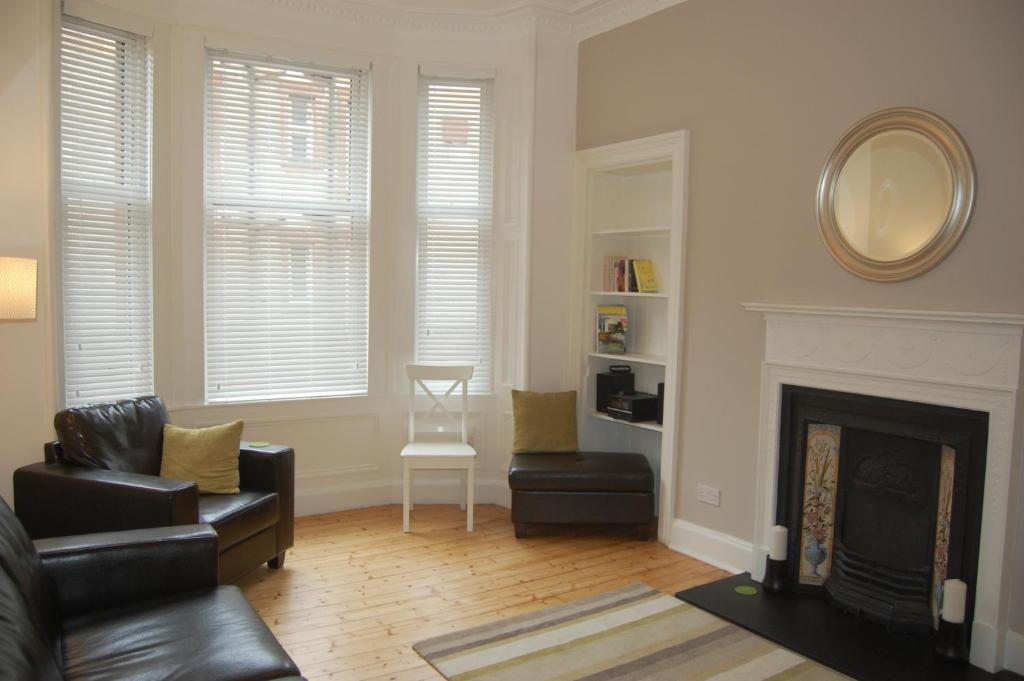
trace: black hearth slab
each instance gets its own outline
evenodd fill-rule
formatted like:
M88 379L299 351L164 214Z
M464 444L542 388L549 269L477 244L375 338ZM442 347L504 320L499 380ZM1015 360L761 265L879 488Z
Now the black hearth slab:
M1024 681L1024 677L1007 671L992 674L973 666L949 664L933 655L931 640L925 637L890 632L873 623L863 622L832 607L822 597L813 595L777 595L763 593L760 584L745 573L676 593L676 597L748 630L779 645L860 681ZM743 585L756 587L757 595L746 596L736 593L735 588Z

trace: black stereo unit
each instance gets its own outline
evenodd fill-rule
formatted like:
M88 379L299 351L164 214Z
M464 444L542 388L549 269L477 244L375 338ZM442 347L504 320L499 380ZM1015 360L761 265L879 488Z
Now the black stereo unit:
M610 417L630 422L653 421L657 416L657 396L649 393L637 392L629 392L625 393L619 393L611 396L606 412Z
M596 374L596 409L600 412L606 412L611 397L617 393L632 392L635 386L635 377L629 365L610 365L607 372Z

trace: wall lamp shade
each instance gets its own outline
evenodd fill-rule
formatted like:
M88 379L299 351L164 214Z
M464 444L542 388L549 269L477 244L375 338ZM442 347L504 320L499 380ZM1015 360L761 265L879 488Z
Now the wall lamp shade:
M37 313L37 260L29 258L0 257L0 320L6 321L17 320L35 320Z

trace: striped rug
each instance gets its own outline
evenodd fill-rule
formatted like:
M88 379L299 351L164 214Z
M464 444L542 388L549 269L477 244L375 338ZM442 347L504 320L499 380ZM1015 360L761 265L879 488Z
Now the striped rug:
M848 678L720 619L700 609L639 583L613 592L491 624L418 642L413 649L451 681L565 681L585 679L589 681L636 680L694 681L835 681Z

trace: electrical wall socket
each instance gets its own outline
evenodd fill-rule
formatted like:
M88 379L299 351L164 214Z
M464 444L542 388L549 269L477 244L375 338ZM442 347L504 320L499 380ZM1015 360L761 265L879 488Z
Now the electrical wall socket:
M697 484L697 498L700 502L715 506L720 506L720 490L721 489L704 484Z

